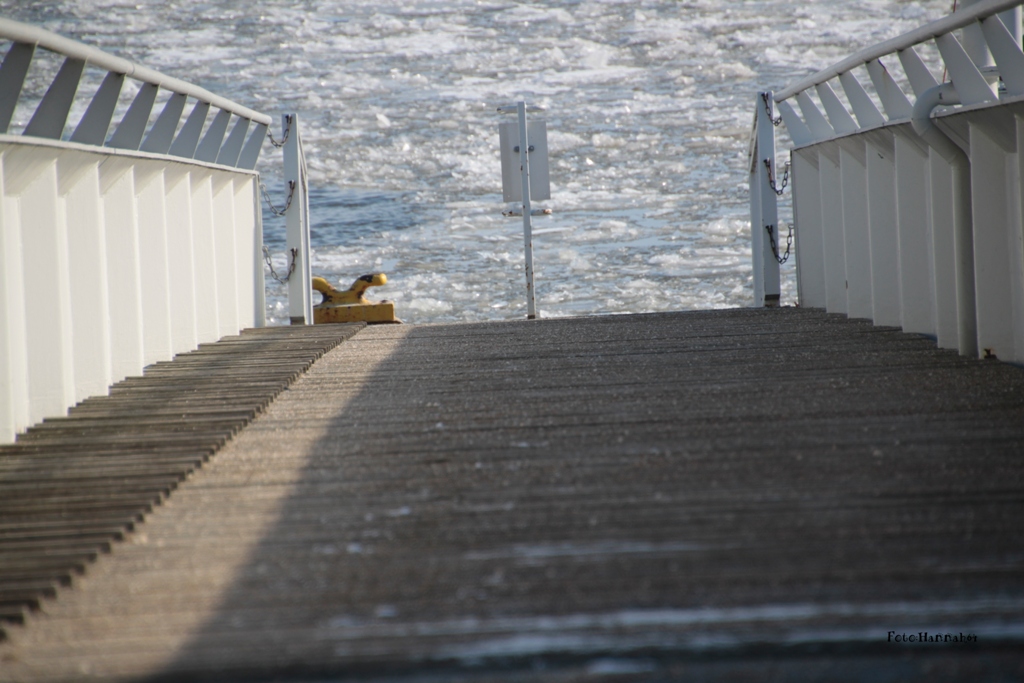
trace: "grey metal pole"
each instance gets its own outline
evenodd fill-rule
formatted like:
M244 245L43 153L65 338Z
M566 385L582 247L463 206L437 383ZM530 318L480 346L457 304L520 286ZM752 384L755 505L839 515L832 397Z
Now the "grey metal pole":
M527 130L526 105L525 101L517 102L519 131L522 189L523 224L525 257L525 270L527 290L527 319L533 319L537 317L535 298L532 240L532 229L529 162L529 144Z
M752 226L752 250L755 298L754 307L777 307L780 303L780 279L779 264L775 252L780 249L782 231L778 221L777 199L776 188L780 186L782 181L776 165L775 133L772 118L774 103L771 92L758 94L756 105L756 129L757 153L754 170L757 187L751 196L758 204L752 212L752 218L756 215L760 220ZM774 237L767 234L770 225ZM775 250L771 247L774 239Z

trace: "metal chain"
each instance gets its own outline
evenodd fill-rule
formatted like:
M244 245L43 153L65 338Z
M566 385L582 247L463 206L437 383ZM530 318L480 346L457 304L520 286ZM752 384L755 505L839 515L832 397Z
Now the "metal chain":
M791 163L787 161L784 167L784 174L780 185L777 185L775 179L771 162L769 159L764 159L763 162L767 170L770 187L775 192L777 196L782 196L789 181Z
M273 214L279 216L285 216L291 205L295 192L296 185L295 181L288 181L289 193L283 209L278 209L273 203L270 197L265 184L260 183L260 188L266 203Z
M776 118L773 118L771 108L768 101L768 93L762 93L761 95L765 108L767 114L770 121L772 122L773 126L777 127L782 124L783 120L780 113L780 116Z
M291 248L290 251L291 256L289 265L288 272L283 278L277 274L272 264L271 256L268 247L263 246L264 259L271 275L275 280L282 284L286 284L295 270L298 253L298 248Z
M775 226L770 224L765 226L769 236L772 251L776 259L780 265L785 263L790 256L793 238L793 228L791 224L788 226L787 247L784 255L780 257L775 234Z
M274 139L271 129L268 126L267 132L267 136L269 140L274 147L281 148L287 143L292 125L292 115L286 115L286 128L283 137L280 142Z

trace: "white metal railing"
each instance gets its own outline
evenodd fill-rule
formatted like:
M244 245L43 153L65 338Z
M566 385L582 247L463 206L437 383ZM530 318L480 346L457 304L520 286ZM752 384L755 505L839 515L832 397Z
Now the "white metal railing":
M46 417L58 415L86 396L106 393L111 384L149 365L246 327L263 325L265 316L259 178L254 170L271 118L194 86L49 32L17 22L0 19L0 40L11 41L0 68L0 443L11 441L20 430ZM38 50L55 52L64 59L20 135L7 134L18 106L32 106L20 96ZM68 121L86 67L106 71L79 121L71 128ZM125 79L137 80L138 90L124 114L115 116ZM159 91L170 91L160 113L152 116ZM190 100L191 112L181 121Z
M36 49L40 48L66 56L65 60L24 132L27 136L61 139L86 64L106 70L107 74L70 138L74 142L165 154L246 169L254 169L271 118L195 86L37 27L0 18L0 38L14 42L0 67L0 133L7 132ZM105 139L126 77L139 81L142 85L131 106L110 139ZM173 93L156 122L145 135L157 92L162 89ZM195 99L195 105L181 131L175 135L187 98ZM204 124L211 108L219 110L200 140ZM246 138L250 123L256 124L252 133ZM232 118L235 124L227 135Z
M791 171L797 283L800 306L818 307L936 337L939 345L962 352L1024 363L1024 228L1022 224L1022 158L1019 147L1024 140L1024 52L1021 48L1021 0L981 0L912 32L864 50L778 92L758 94L750 158L752 240L756 305L774 305L779 296L777 192L786 173ZM776 162L774 127L784 123L794 146L785 172ZM934 45L950 82L940 83L918 52L926 44ZM886 63L900 66L913 98L908 95Z

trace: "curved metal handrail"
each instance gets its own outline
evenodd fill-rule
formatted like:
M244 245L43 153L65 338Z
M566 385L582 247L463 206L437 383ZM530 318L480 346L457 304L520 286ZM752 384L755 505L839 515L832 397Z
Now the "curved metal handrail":
M61 140L85 66L90 65L107 71L107 75L71 137L71 142L156 153L250 170L254 168L272 118L200 87L35 26L7 19L0 19L0 39L13 41L0 67L0 132L6 134L37 47L64 56L64 62L23 133L26 137ZM107 136L125 77L141 83L141 88L111 137ZM156 121L150 126L150 117L157 93L161 89L173 93ZM178 129L187 98L192 98L197 102L183 127ZM207 127L206 122L211 108L218 110Z
M200 87L137 64L133 61L122 58L35 26L12 20L0 18L0 38L8 39L15 42L32 44L69 57L76 58L111 72L124 74L130 78L152 84L176 93L186 95L255 122L270 126L272 121L271 117L243 106Z
M980 19L1020 5L1020 0L983 0L976 4L939 19L900 36L867 48L774 94L774 102L780 102L790 98L810 88L826 82L852 69L880 58L916 45L972 24Z

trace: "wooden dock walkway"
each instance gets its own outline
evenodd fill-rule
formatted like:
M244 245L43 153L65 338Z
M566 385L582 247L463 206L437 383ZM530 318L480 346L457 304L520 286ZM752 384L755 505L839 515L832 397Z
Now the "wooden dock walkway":
M277 398L261 411L235 410L232 372L215 381L217 414L244 413L248 422L192 474L170 473L183 482L153 510L131 508L132 528L104 540L112 551L61 579L0 645L0 681L162 680L641 681L665 680L1024 681L1024 368L961 358L920 337L817 311L752 309L474 324L369 327L356 331L329 327L260 332L297 343L308 335L327 352L296 380L275 383ZM24 490L23 466L44 474L45 449L26 450L28 442L0 450L0 579L29 564L31 530L80 519L53 509L46 525L10 514L7 492ZM116 430L97 432L90 447L111 443L95 461L111 482L95 490L119 499L135 480L115 473L114 453L123 454L151 499L149 456L162 473L176 435L147 446ZM90 482L89 461L79 460L67 471ZM917 642L922 633L955 636L956 642ZM164 399L154 396L132 415L160 407ZM84 438L64 429L67 443Z

